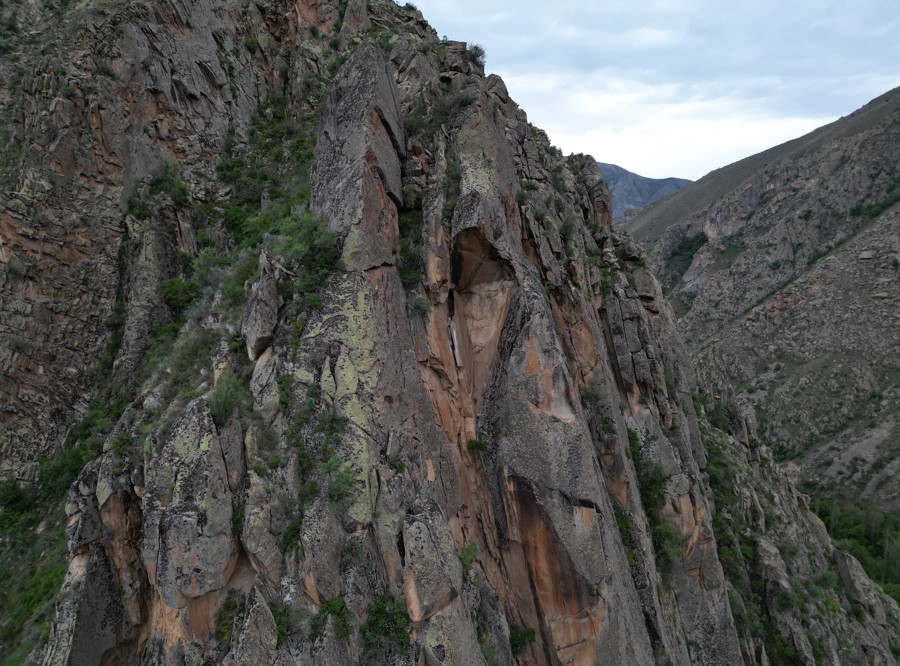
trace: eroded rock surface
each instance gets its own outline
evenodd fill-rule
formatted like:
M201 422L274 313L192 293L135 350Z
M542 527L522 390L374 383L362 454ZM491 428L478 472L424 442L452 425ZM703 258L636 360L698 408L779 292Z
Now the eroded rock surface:
M697 385L674 332L674 320L640 247L610 230L609 193L590 156L563 156L512 101L498 76L485 76L477 49L439 39L415 8L384 2L259 2L240 8L171 0L131 14L125 5L89 17L98 25L120 21L112 63L129 95L108 108L137 115L151 99L153 122L125 133L139 160L114 174L108 236L91 238L90 252L108 262L118 251L131 269L105 285L100 304L76 308L81 328L97 332L118 291L125 333L112 380L132 367L134 391L111 423L95 425L103 449L69 492L69 566L47 647L36 651L46 663L601 664L768 664L766 635L735 623L737 594L723 573L703 432L735 450L746 444L709 428L690 398ZM835 656L844 630L892 663L889 632L898 614L842 554L840 569L849 595L884 615L878 629L848 615L840 625L816 620L812 636ZM19 398L8 422L18 429L3 458L23 470L31 439L59 449L63 441L27 430L43 418ZM43 220L11 194L1 213L6 276L29 225ZM335 242L341 255L310 284L312 258L302 244ZM35 274L18 271L16 309L49 299ZM791 583L774 551L759 545L767 585ZM797 618L787 614L774 633L807 657ZM59 367L47 365L48 378L34 384L48 403L60 400ZM786 523L799 511L799 499L785 481ZM150 75L167 83L147 97L135 92ZM149 168L174 160L184 181ZM29 373L34 358L23 353L10 372ZM21 183L51 168L43 163L22 171ZM77 353L72 396L88 358ZM126 214L132 178L144 179ZM816 553L831 552L826 533L819 533ZM257 203L240 191L260 184ZM135 53L145 68L131 72Z

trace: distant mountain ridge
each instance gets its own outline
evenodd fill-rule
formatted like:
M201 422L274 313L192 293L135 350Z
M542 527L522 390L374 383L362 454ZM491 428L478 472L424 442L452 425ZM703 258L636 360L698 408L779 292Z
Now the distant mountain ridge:
M598 163L599 170L609 186L612 202L612 211L613 217L619 217L627 210L636 209L658 200L675 192L692 182L686 179L672 177L660 179L645 177L634 173L614 164Z
M900 163L900 88L888 92L851 114L802 136L714 171L670 197L654 203L620 221L621 227L649 249L652 265L679 317L679 324L703 385L740 387L741 397L754 406L761 436L783 457L795 458L800 480L844 491L900 513L900 362Z

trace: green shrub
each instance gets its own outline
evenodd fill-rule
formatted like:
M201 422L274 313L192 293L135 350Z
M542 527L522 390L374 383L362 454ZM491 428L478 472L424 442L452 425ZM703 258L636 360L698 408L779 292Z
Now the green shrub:
M237 590L229 590L225 600L218 609L215 620L215 635L216 639L227 646L231 643L233 635L233 627L235 618L242 610L244 603L243 595Z
M175 205L180 207L188 203L189 197L189 191L185 183L179 176L173 167L167 166L161 173L154 177L150 184L150 194L154 195L161 192L166 194Z
M708 242L708 238L705 233L701 232L691 236L684 236L670 254L668 262L668 267L671 272L680 279L689 268L696 253Z
M346 506L349 502L351 498L351 492L356 482L356 477L352 468L348 465L343 465L341 460L336 454L320 465L322 473L328 477L329 481L328 491L330 500L340 507Z
M0 534L8 535L26 530L36 524L39 520L37 509L37 495L30 486L22 486L13 478L9 478L0 483Z
M475 43L468 44L465 53L465 59L483 68L485 64L486 51L482 45Z
M481 439L470 439L467 443L467 447L470 451L474 451L482 453L488 450L489 446L487 442Z
M245 510L243 506L233 511L231 523L233 536L240 537L243 530L243 526L245 517Z
M432 310L432 306L430 300L424 297L418 296L413 299L411 306L413 311L422 315L428 315Z
M294 280L301 295L312 295L318 291L329 274L340 267L340 257L339 234L328 229L325 223L308 212L300 214L290 214L278 220L279 241L274 248L275 252L283 257L295 267L297 276Z
M870 205L858 204L849 211L851 216L861 217L872 219L876 218L899 201L900 201L900 179L895 179L888 184L884 197L876 203Z
M645 459L638 448L638 454L633 456L637 470L638 481L640 493L645 509L651 514L655 514L661 510L665 501L665 491L669 476L663 466L651 460Z
M674 522L670 520L662 520L652 525L650 530L657 566L663 580L667 585L672 569L682 560L682 548L683 538Z
M782 611L786 611L802 607L803 603L803 596L794 591L786 589L779 591L775 598L775 606Z
M297 613L290 605L280 602L270 602L269 607L276 625L277 642L277 646L281 646L287 638L289 636L297 632L299 628L299 623Z
M401 273L401 280L404 286L408 288L421 282L424 265L421 254L423 214L420 208L403 212L399 217L399 226L400 238L399 242L400 252L398 267Z
M347 637L352 633L352 629L349 612L342 597L338 596L327 600L321 605L318 613L313 619L311 623L311 635L315 638L321 636L324 632L327 622L329 616L334 617L335 638L342 639Z
M284 554L289 555L302 554L303 550L300 535L304 516L302 511L292 516L288 523L282 536L281 546L281 550Z
M200 284L192 280L183 280L179 278L172 278L165 281L163 288L163 300L176 316L181 314L184 310L199 298L202 293L202 288Z
M627 511L614 502L613 506L617 527L622 539L629 565L633 566L635 562L635 556L634 549L635 539L634 528L631 516Z
M600 429L603 434L610 436L615 435L617 431L615 421L611 417L607 416L603 416L600 420Z
M520 656L529 643L535 640L536 634L534 629L525 629L517 626L513 626L510 631L510 647L513 658Z
M401 272L401 282L405 288L410 288L422 282L422 274L415 270L405 270Z
M362 663L376 664L391 663L392 658L408 654L410 646L408 631L409 620L405 604L400 600L394 600L384 597L378 597L368 606L368 618L361 628L361 635L363 646Z
M467 577L472 569L474 563L477 555L477 543L473 541L470 542L460 550L459 556L465 577Z
M147 220L152 214L151 208L136 195L132 195L128 201L126 213L140 220Z
M218 286L221 280L221 270L225 262L223 258L219 256L212 247L203 247L193 259L191 266L194 277L202 286Z
M226 375L220 378L208 399L210 411L213 421L217 427L223 427L235 410L241 407L248 401L245 388L239 379L232 375Z
M134 443L134 437L128 432L122 432L111 441L110 450L116 457L121 458L130 453Z
M398 473L404 472L406 468L404 463L402 459L399 455L395 455L388 458L388 466L393 470Z
M232 268L231 272L223 283L221 289L225 303L231 306L235 306L244 302L246 295L245 284L256 280L259 276L259 252L247 252L241 254Z

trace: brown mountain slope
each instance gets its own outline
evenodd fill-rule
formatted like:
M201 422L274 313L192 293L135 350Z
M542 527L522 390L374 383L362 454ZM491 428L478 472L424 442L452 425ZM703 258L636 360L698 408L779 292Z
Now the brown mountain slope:
M627 211L637 209L675 192L691 182L685 179L671 177L667 178L649 178L630 172L615 164L598 163L601 174L609 187L612 204L612 216L617 218Z
M900 88L886 93L849 115L800 137L711 172L699 180L658 202L654 202L638 212L631 212L622 227L637 239L649 245L655 245L668 228L698 215L707 210L711 212L716 209L716 202L738 190L744 191L748 181L778 162L795 160L816 153L833 158L832 150L841 151L844 141L890 122L900 107ZM745 208L754 206L763 192L746 192ZM867 190L858 188L853 192L845 192L856 200L865 196ZM839 162L848 159L844 150L836 156ZM863 187L867 183L857 183Z
M800 478L900 509L898 416L900 412L900 206L900 91L894 89L853 114L801 138L719 170L628 220L628 230L652 244L653 265L660 271L667 293L680 311L679 325L704 381L714 385L735 384L756 407L762 435L784 456L798 458Z

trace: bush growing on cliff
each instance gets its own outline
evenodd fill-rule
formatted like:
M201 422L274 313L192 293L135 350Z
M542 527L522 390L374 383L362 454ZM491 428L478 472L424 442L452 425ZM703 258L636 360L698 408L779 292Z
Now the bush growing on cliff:
M517 626L513 626L510 631L510 648L513 657L519 657L528 645L535 640L536 634L534 629L527 629Z
M246 389L238 378L232 375L226 375L220 378L208 399L210 411L213 421L217 427L222 427L228 420L235 410L249 402L249 398L246 394Z
M329 617L334 617L334 624L335 638L342 639L350 635L352 631L351 618L343 597L337 596L329 599L322 603L318 613L312 620L310 627L310 633L312 638L317 638L323 634L327 625L327 621Z
M299 617L296 611L289 605L279 601L272 601L269 605L276 627L276 645L281 646L287 637L297 632L300 627Z
M465 55L466 60L483 68L485 64L486 51L482 45L475 43L467 44Z
M199 298L202 293L202 288L200 284L192 280L185 280L178 278L170 278L164 283L163 290L163 300L173 313L177 316L181 314L185 309Z
M399 267L403 284L407 288L421 282L424 266L421 255L421 241L423 221L423 214L420 209L406 210L399 217L400 245Z
M467 443L468 450L477 452L481 453L485 452L490 448L487 442L481 439L470 439Z
M629 429L629 450L636 469L639 491L644 508L647 514L657 567L664 585L668 587L671 577L671 572L681 559L682 551L682 536L674 522L663 517L662 512L666 498L666 485L670 477L662 465L648 458L640 447L638 433Z
M884 197L876 203L870 205L858 204L849 210L851 216L862 217L869 219L874 219L893 205L900 201L900 179L895 179L889 183L886 189Z
M328 229L324 221L317 218L307 211L290 214L280 219L278 227L279 239L273 250L286 259L297 273L295 280L297 291L308 305L315 302L310 298L318 292L328 275L340 267L340 257L339 234Z
M409 653L410 642L408 631L409 620L405 604L400 600L392 600L388 598L379 596L368 606L368 616L360 631L363 644L362 663L391 663L392 658Z
M692 262L695 255L701 247L707 244L708 238L705 233L701 232L691 236L684 236L672 251L669 257L668 266L670 271L680 279L688 269Z
M158 174L152 179L149 189L151 196L160 193L165 193L176 206L183 206L188 203L190 197L188 188L184 182L180 177L174 167L168 165L163 171Z
M477 555L477 543L474 541L470 542L460 550L459 556L464 575L467 577L471 571Z
M219 608L216 614L215 623L215 633L216 639L226 645L230 644L232 640L235 617L242 611L244 604L244 599L240 592L236 590L230 590L225 600Z
M329 481L328 491L330 500L342 508L348 505L351 499L351 492L356 481L356 477L352 467L343 464L340 458L336 454L321 465L321 471L328 477Z

